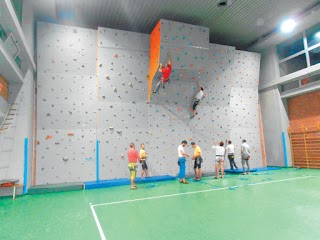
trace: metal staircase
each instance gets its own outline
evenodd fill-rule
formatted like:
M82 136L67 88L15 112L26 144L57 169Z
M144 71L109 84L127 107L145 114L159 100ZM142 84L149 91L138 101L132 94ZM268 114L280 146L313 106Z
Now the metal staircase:
M14 122L16 116L18 112L20 104L22 100L22 97L20 97L19 101L15 103L11 104L7 112L3 121L0 125L0 134L2 134L8 131Z

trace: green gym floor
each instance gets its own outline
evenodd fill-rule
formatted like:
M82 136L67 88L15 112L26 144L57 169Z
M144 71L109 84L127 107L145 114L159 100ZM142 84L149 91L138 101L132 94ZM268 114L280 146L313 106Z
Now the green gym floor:
M139 184L137 190L130 190L128 186L82 191L23 196L19 196L15 201L9 198L0 198L0 240L15 239L30 239L34 240L41 239L78 240L82 239L131 240L204 240L208 239L227 240L293 240L311 240L320 239L320 170L292 169L280 170L253 173L249 175L227 175L225 179L216 180L211 177L203 178L202 182L195 182L191 180L189 185L181 184L177 181L160 182L155 184Z

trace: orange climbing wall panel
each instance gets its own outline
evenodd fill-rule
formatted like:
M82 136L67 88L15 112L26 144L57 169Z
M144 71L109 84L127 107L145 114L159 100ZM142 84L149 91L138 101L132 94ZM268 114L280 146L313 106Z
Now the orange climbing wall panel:
M151 93L152 89L152 82L155 75L158 69L160 56L160 52L161 34L161 27L160 21L159 21L152 32L150 36L150 62L149 66L148 85L148 101L150 102Z
M8 83L4 78L4 77L0 75L0 96L1 96L6 100L8 100Z
M320 91L316 91L309 93L305 94L288 99L288 108L290 124L289 130L290 136L290 140L293 164L294 167L311 168L320 168Z

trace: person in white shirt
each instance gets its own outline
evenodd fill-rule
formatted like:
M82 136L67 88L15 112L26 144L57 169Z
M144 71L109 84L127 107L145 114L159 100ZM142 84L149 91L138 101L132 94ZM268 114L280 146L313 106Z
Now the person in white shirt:
M215 171L216 175L215 179L218 179L219 177L219 167L221 171L221 178L224 178L224 168L223 164L224 162L225 148L222 146L224 146L224 142L222 141L218 144L220 145L216 145L216 142L214 142L214 146L213 144L212 149L216 151L215 166Z
M228 158L230 163L230 167L232 171L234 166L238 171L238 167L236 166L234 158L235 158L234 156L234 152L235 148L233 144L232 145L232 140L231 142L229 139L228 144L226 148L228 154Z
M243 139L241 149L241 154L243 170L243 174L246 175L244 174L249 174L250 172L249 160L250 158L250 148L248 144L247 144L245 139ZM246 164L248 169L246 173L245 169L245 164Z
M185 153L184 148L187 144L187 141L183 140L179 146L178 149L178 154L179 158L178 160L178 164L180 168L179 174L180 182L185 184L189 184L188 183L186 180L186 157L189 157L189 155Z
M195 97L195 100L193 104L193 113L192 117L193 117L199 113L196 110L197 106L200 102L205 96L204 92L203 94L203 89L199 84L200 83L197 83L198 85L198 92Z

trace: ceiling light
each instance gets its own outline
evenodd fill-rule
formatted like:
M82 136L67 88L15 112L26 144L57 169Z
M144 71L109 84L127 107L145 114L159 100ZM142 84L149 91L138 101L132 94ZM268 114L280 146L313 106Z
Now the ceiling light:
M293 19L289 19L285 21L281 24L281 31L285 33L289 33L289 32L293 31L294 27L295 28L297 24Z
M320 38L320 31L316 33L315 36L316 38Z

